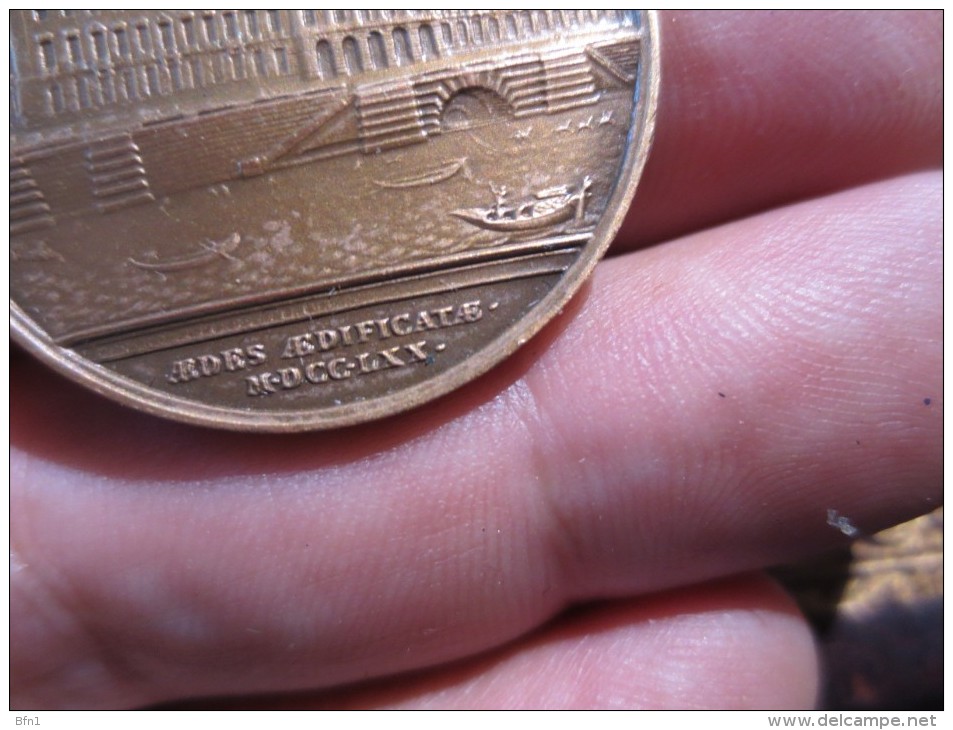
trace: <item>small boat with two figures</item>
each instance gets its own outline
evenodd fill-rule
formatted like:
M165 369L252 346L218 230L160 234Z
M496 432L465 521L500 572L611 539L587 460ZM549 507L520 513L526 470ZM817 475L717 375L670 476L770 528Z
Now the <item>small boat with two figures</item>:
M512 206L505 201L509 190L504 186L498 189L490 187L496 197L496 202L493 206L482 208L459 209L451 212L452 215L474 225L488 230L513 233L533 231L563 222L572 218L578 223L584 218L586 200L593 180L587 175L578 187L574 188L564 185L545 189L534 193L533 197Z

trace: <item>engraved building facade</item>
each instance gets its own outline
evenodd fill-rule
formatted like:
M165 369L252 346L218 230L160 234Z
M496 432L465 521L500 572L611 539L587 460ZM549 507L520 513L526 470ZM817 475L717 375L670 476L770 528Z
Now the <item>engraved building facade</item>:
M162 115L161 100L175 97L177 108L203 109L203 90L228 84L238 100L299 88L303 82L313 89L316 82L353 81L370 74L464 55L490 45L526 43L560 27L580 32L609 23L627 22L623 11L582 10L520 11L287 10L222 10L131 13L127 11L37 10L14 16L12 29L14 44L22 48L15 56L13 99L14 127L39 126L109 115L109 109L130 104L144 105L146 116Z

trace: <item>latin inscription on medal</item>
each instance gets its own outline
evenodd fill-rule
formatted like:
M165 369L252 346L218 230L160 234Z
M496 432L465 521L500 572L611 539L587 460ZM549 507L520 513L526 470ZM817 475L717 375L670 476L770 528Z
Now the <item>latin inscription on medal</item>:
M262 396L297 388L305 384L318 385L421 363L433 365L437 355L447 348L446 342L426 338L387 347L391 340L478 322L484 317L484 304L479 300L431 310L408 311L376 319L363 320L329 329L318 329L286 336L278 354L267 352L265 344L257 342L246 346L229 348L217 352L200 354L173 361L165 377L172 385L237 373L244 375L247 396ZM498 308L499 302L491 302L486 309L491 312Z

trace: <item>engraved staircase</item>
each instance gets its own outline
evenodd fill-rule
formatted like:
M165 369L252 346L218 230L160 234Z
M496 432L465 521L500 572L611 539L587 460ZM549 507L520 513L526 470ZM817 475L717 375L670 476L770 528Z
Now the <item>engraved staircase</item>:
M427 136L417 101L417 94L411 83L406 81L382 87L373 88L362 91L358 98L357 107L362 148L365 153L373 153L406 145L425 141Z
M586 54L581 52L543 59L546 87L545 91L547 112L554 113L595 103L599 98Z
M537 114L545 110L545 87L544 68L539 59L505 68L500 74L502 88L505 97L510 103L515 117L519 117Z
M91 143L86 152L87 168L97 209L104 214L126 207L153 201L154 197L150 190L139 148L130 134L124 134Z
M441 133L440 119L443 108L455 92L443 81L436 81L415 85L415 92L417 99L417 106L421 124L424 134L428 136Z
M14 235L50 226L55 222L51 212L50 207L29 169L24 163L13 161L10 168L10 234Z

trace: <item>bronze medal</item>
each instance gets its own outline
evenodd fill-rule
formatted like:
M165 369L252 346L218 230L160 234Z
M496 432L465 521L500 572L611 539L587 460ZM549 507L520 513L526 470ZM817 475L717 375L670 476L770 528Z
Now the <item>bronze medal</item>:
M597 10L397 11L264 10L166 11L32 11L12 11L10 210L12 329L17 341L61 372L128 405L187 422L238 429L283 431L342 426L399 412L443 395L488 370L519 347L559 311L592 270L620 224L646 157L654 119L658 74L657 26L653 13Z

